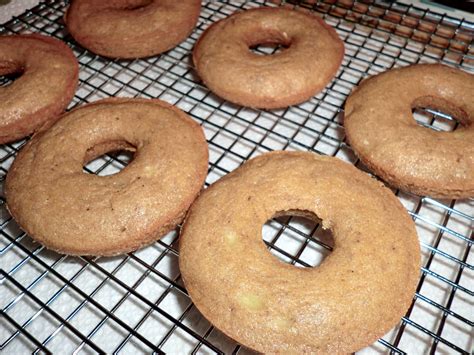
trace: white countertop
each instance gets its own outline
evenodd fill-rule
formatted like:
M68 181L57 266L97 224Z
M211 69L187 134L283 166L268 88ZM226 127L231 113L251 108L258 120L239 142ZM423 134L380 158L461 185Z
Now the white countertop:
M3 0L3 1L0 0L0 25L6 22L15 16L22 14L25 10L30 9L39 3L40 3L40 0L13 0L7 1Z

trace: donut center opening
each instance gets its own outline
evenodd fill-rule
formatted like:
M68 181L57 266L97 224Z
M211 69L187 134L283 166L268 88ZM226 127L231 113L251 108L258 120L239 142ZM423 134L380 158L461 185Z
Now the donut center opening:
M140 10L147 7L148 6L154 1L150 0L135 0L131 1L129 0L128 4L122 8L122 10L133 11Z
M248 48L253 54L265 56L266 55L274 55L280 53L289 48L289 46L283 44L275 43L265 43L263 44L259 44Z
M412 105L412 115L417 124L425 128L440 132L450 132L454 131L460 127L467 126L470 124L466 113L461 109L456 107L440 98L422 97L414 101ZM432 104L434 100L436 100L436 104Z
M247 44L249 51L253 53L253 54L265 56L268 55L273 55L281 53L287 49L291 46L291 40L286 32L271 32L261 31L260 33L256 33L252 34L252 38L247 38Z
M262 239L271 254L281 261L297 267L318 267L332 251L335 245L332 231L328 229L323 229L321 221L315 214L309 211L292 210L278 212L262 226Z
M108 176L117 174L132 162L135 156L136 151L136 147L125 141L112 141L98 144L88 149L84 158L83 171L84 173L93 174L100 176Z
M8 67L1 64L0 62L0 87L6 87L12 84L13 84L13 82L24 74L24 68L20 66L13 66L9 65Z

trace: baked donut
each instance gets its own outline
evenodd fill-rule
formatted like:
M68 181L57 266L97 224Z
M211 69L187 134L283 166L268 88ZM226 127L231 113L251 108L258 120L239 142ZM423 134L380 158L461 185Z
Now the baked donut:
M245 106L270 109L283 107L304 102L323 89L333 77L341 64L345 47L336 32L319 17L305 12L283 8L258 8L236 13L211 25L200 37L193 51L193 59L197 72L205 84L216 94L229 101ZM280 44L289 48L272 55L260 55L253 53L248 49L259 44Z
M73 0L68 8L65 19L68 30L75 40L90 51L105 57L129 59L147 57L159 54L174 47L185 39L192 31L199 17L201 5L201 0L111 0L107 1L85 0Z
M252 159L205 190L190 208L180 236L180 255L179 262L182 276L191 299L204 316L220 330L243 345L264 353L350 353L370 344L383 335L399 321L410 305L418 281L420 262L420 250L414 224L404 208L390 190L354 167L335 158L300 152L273 152ZM283 213L319 217L324 228L332 231L335 243L334 251L316 268L298 268L282 262L270 254L262 240L261 227L269 218Z
M393 186L416 194L442 198L457 198L474 197L474 76L463 71L438 64L420 64L387 71L363 81L348 98L345 107L344 124L348 141L362 162L372 171ZM412 114L412 109L417 107L427 107L442 111L455 117L461 125L453 132L441 132L428 129L417 124Z
M17 140L39 130L49 127L67 107L74 95L78 80L78 63L71 49L64 43L54 38L36 34L26 35L8 35L0 36L0 75L20 74L19 78L6 87L0 87L0 144Z
M7 175L5 192L8 210L23 229L36 240L48 248L62 253L76 255L113 255L131 251L151 243L174 228L183 218L186 211L199 192L207 174L208 150L203 132L199 125L181 111L160 100L131 99L118 98L103 100L83 106L68 113L46 132L36 135L19 153ZM99 176L83 172L83 165L106 152L123 149L135 152L133 161L116 175Z

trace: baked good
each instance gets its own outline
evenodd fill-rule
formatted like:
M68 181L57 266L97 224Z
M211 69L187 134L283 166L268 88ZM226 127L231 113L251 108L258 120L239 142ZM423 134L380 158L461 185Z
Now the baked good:
M113 255L131 251L151 243L174 228L181 222L189 206L198 194L207 174L208 150L203 132L199 125L180 110L160 100L115 98L102 100L83 106L68 113L46 132L36 135L19 153L7 175L5 192L8 209L20 226L33 238L48 248L65 254L82 255ZM126 149L134 152L134 160L119 173L107 176L99 176L83 172L83 165L106 152Z
M6 35L0 36L0 75L21 74L11 84L0 88L0 144L17 140L38 131L49 127L67 107L74 95L78 80L78 63L71 49L64 43L51 37L37 34L30 34L26 35Z
M356 168L335 158L300 152L274 152L259 156L222 178L202 193L190 208L181 232L179 262L182 276L191 299L204 316L221 331L247 347L263 353L350 353L372 343L400 321L412 301L419 275L420 251L414 224L405 209L389 189ZM289 214L316 216L322 220L323 228L332 230L335 246L331 254L316 268L300 268L281 262L270 253L262 241L261 228L268 219L285 212Z
M236 13L211 25L200 37L193 51L193 60L198 74L212 92L231 102L250 107L271 109L284 107L306 101L325 87L337 72L344 54L344 45L334 30L316 15L286 8L269 8L264 7ZM259 44L278 44L289 47L274 55L257 55L248 49Z
M444 198L457 198L474 197L474 75L440 64L419 64L390 70L364 80L346 100L344 124L348 141L361 161L372 171L393 186L416 194ZM411 112L414 107L429 107L451 115L458 120L460 126L452 132L435 131L418 125Z
M77 42L92 52L107 57L129 59L147 57L159 54L173 48L189 36L196 24L200 13L201 4L200 0L183 0L179 1L169 0L117 0L107 1L85 0L73 0L68 8L65 19L68 30Z

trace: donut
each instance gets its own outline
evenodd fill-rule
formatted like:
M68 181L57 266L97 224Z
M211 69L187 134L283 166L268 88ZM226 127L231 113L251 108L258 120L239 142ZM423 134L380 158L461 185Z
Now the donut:
M325 87L336 73L342 61L345 47L336 32L319 17L305 12L283 8L258 8L236 13L211 25L200 37L193 50L193 61L198 74L207 87L220 97L237 104L250 107L267 109L280 108L306 101ZM259 55L251 52L249 48L259 44L278 44L289 47L274 55Z
M116 98L102 100L81 107L66 114L49 130L35 136L19 153L7 175L5 189L8 210L23 230L34 239L48 248L61 253L73 255L115 255L135 250L153 242L174 228L181 222L187 209L200 191L207 173L208 152L205 137L200 126L180 110L160 100ZM99 176L83 172L83 165L106 152L115 150L129 150L134 152L134 159L122 170L115 175Z
M305 152L273 152L254 158L219 180L202 193L190 208L181 233L179 266L186 288L194 304L209 321L224 333L245 346L262 353L350 353L370 344L383 335L397 323L411 304L418 280L420 263L420 250L414 223L394 194L380 183L354 167L338 159ZM261 235L262 225L273 216L282 214L305 215L321 219L323 228L332 230L335 243L334 251L316 268L299 268L280 261L267 250Z
M420 195L427 195L437 198L461 198L474 197L474 75L440 64L419 64L390 70L364 80L350 95L346 101L344 121L347 140L359 158L370 170L393 186ZM418 125L412 115L412 109L418 107L436 109L453 116L460 124L458 128L451 132L436 131Z
M0 144L14 141L46 128L53 124L73 98L78 82L78 63L71 49L64 43L51 37L35 34L26 35L8 35L0 36L0 76L12 74L20 74L20 76L9 85L0 88Z
M65 18L68 31L77 42L90 51L105 57L130 59L147 57L159 54L173 48L189 36L196 24L200 13L201 4L200 0L117 0L107 1L85 0L73 0L68 9Z

